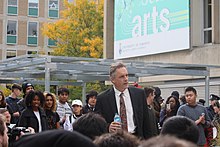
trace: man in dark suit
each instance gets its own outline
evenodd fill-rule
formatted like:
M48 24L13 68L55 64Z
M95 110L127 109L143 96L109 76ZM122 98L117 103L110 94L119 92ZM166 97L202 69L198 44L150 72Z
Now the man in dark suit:
M103 92L97 96L97 101L95 111L101 114L105 119L109 125L109 129L108 127L109 132L115 132L122 129L125 130L122 126L123 126L124 121L123 121L124 117L121 116L121 120L122 122L114 122L114 118L115 114L119 114L122 113L122 109L121 111L122 106L121 97L122 97L124 101L123 102L125 106L126 121L126 131L127 131L139 137L143 138L147 138L152 137L148 135L149 129L148 125L148 121L150 121L148 117L146 102L146 96L144 90L139 88L133 87L128 87L128 72L125 65L122 63L116 63L111 65L110 70L110 79L113 84L113 87Z

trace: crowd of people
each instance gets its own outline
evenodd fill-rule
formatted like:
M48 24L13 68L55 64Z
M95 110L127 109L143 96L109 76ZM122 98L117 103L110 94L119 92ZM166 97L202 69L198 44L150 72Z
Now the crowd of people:
M99 93L94 90L89 91L86 96L86 100L85 104L79 99L69 100L70 92L68 88L60 87L57 94L38 91L30 82L25 82L21 85L14 83L11 87L11 93L7 98L1 90L0 93L0 143L3 147L10 146L20 147L31 146L58 146L70 146L75 144L79 144L83 146L114 147L137 147L158 146L162 147L169 146L187 147L204 146L215 146L220 145L220 134L217 133L220 131L220 105L218 101L220 98L216 95L210 95L210 107L205 107L202 101L197 102L197 92L195 88L190 86L186 88L182 97L178 91L173 91L170 96L164 99L161 95L161 91L159 87L142 87L137 84L129 86L128 76L129 74L125 64L118 62L111 65L109 71L109 78L113 85L111 88ZM14 129L23 127L30 134L22 130L15 136ZM23 97L19 98L23 91Z

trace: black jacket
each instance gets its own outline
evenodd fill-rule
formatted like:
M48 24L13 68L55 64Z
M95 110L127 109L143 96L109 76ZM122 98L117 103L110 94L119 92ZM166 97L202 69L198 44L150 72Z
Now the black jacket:
M38 132L39 128L38 120L33 111L31 107L27 107L21 114L18 125L20 127L30 127L34 128L35 132ZM39 108L39 110L41 121L42 131L48 130L48 125L46 119L46 115L43 109L41 108Z

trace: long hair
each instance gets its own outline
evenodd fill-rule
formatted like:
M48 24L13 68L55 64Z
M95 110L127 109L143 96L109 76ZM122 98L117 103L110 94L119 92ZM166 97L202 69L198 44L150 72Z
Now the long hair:
M173 112L174 114L172 115L176 115L177 112L179 107L180 107L180 103L178 98L176 96L172 96L172 95L168 97L166 101L166 104L169 104L169 100L172 98L176 99L175 100L176 105L175 106L173 110Z
M48 96L51 96L53 100L53 104L51 108L50 109L51 111L55 112L56 110L57 104L56 99L56 95L52 93L46 93L45 91L44 95L45 99L46 102ZM45 102L43 108L45 109L49 109L47 106Z
M6 107L6 103L4 94L0 89L0 93L2 96L2 100L0 102L0 106L1 108L5 108Z

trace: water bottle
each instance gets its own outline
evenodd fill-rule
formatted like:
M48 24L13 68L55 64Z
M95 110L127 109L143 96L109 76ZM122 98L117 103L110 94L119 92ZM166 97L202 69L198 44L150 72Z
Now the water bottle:
M118 122L121 123L121 119L119 115L119 114L116 113L114 117L114 122Z

